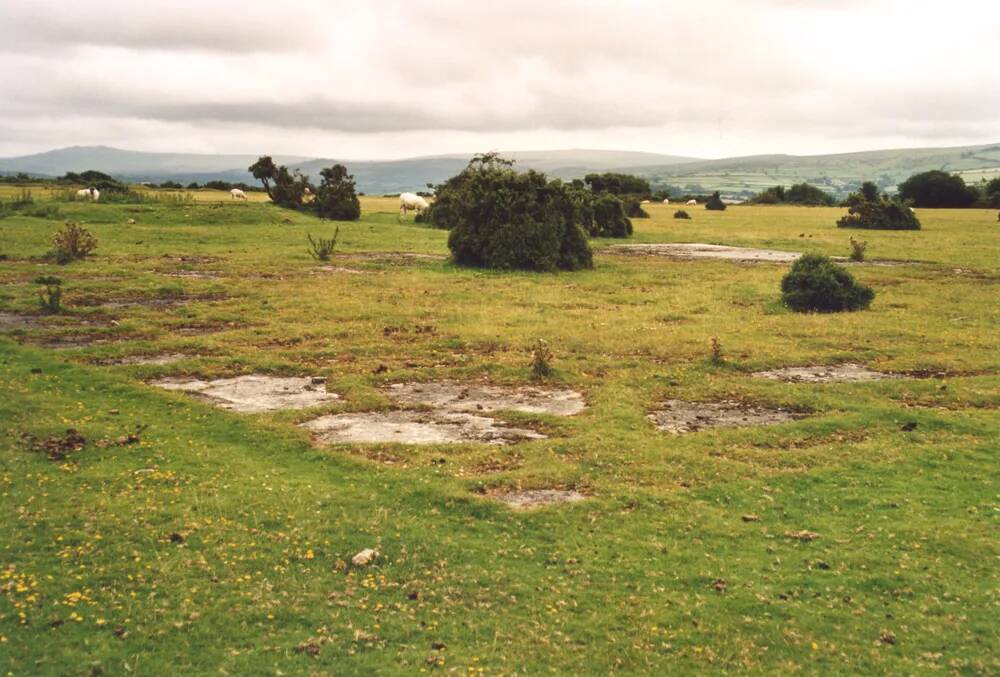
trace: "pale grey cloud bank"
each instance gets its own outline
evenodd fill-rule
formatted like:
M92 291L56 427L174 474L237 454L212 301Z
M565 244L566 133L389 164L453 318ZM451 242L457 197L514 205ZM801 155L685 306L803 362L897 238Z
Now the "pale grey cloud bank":
M509 148L597 147L707 156L774 152L813 153L896 146L973 144L1000 141L1000 91L995 68L1000 59L1000 4L993 2L852 2L771 0L685 3L641 2L310 2L204 2L147 0L143 2L0 2L0 155L34 152L64 145L106 144L138 149L189 152L265 152L364 158Z

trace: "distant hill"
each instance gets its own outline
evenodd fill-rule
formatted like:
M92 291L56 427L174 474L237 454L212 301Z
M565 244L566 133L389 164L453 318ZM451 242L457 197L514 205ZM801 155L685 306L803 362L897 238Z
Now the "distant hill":
M689 162L682 165L666 164L659 166L635 166L624 169L648 178L654 186L672 185L698 192L718 190L732 194L755 193L768 186L807 182L818 185L835 194L842 195L855 189L862 181L871 180L890 190L914 173L936 169L963 175L967 181L975 181L983 175L1000 169L1000 143L977 146L883 150L811 156L764 155Z
M748 195L777 184L787 185L807 180L839 196L851 191L865 180L874 180L884 189L890 189L915 172L936 169L960 173L971 181L1000 172L1000 143L979 146L885 150L814 156L764 155L712 160L642 152L598 150L512 151L500 153L515 160L521 169L536 169L564 179L578 178L595 171L621 171L645 176L657 188L672 186L681 190L701 193L718 190L728 195ZM258 156L135 152L102 146L75 146L22 157L0 159L0 174L26 173L41 176L56 176L93 168L129 181L178 181L184 183L214 180L253 182L246 169ZM472 154L454 154L385 161L352 161L294 156L275 156L275 161L317 178L320 169L342 161L355 176L359 191L373 194L420 190L428 183L437 184L464 168Z
M22 172L38 176L58 176L70 171L78 172L88 169L96 169L125 180L159 182L170 180L185 183L217 179L234 182L255 180L245 169L257 159L258 155L218 155L136 152L101 146L74 146L26 156L0 159L0 173L11 174ZM388 161L355 161L275 155L275 161L318 179L319 170L339 162L346 164L356 179L359 190L370 193L383 193L423 189L427 183L440 183L465 167L472 155L455 154ZM587 150L558 150L554 151L518 151L503 153L505 157L516 158L519 167L537 169L562 178L574 178L595 171L606 171L625 166L664 166L693 161L697 158L627 151Z

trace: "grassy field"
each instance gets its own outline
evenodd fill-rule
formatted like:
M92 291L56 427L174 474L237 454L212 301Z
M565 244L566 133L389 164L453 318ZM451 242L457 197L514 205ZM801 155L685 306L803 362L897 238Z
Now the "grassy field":
M634 242L706 242L847 255L849 235L868 241L869 258L911 261L905 265L852 267L878 294L870 310L851 314L799 316L780 306L777 286L787 267L598 254L594 271L554 274L484 272L456 267L444 258L402 258L373 251L447 255L446 233L397 220L395 199L363 198L363 220L339 225L338 253L326 269L307 255L306 234L330 236L335 225L259 202L239 203L204 192L205 202L133 205L58 203L58 219L13 215L0 220L0 313L36 314L39 274L63 278L65 313L0 337L0 669L13 674L178 674L533 673L689 673L800 671L825 674L954 672L995 675L998 661L998 471L1000 384L1000 236L994 211L920 210L921 232L846 232L833 226L842 209L744 206L673 220L674 206L650 205L652 218L637 221ZM588 409L572 418L507 414L502 418L543 430L549 438L512 445L315 445L297 424L321 413L389 408L380 385L443 378L519 385L530 381L531 345L541 337L554 350L555 384L583 391ZM144 383L160 375L322 375L341 401L313 410L240 415ZM677 437L656 430L645 416L664 398L743 401L784 406L809 415L774 427L709 430ZM757 369L847 361L913 377L856 384L785 384L751 377ZM83 222L100 240L94 257L61 268L41 259L63 218ZM489 497L509 488L575 487L587 501L515 512ZM84 448L54 462L33 447L71 427L87 438ZM180 352L190 357L169 365L106 366L116 357ZM101 300L187 300L187 304L100 307ZM353 567L350 557L367 546L381 551L375 566ZM710 361L710 338L721 341L723 362ZM117 441L140 426L138 442Z

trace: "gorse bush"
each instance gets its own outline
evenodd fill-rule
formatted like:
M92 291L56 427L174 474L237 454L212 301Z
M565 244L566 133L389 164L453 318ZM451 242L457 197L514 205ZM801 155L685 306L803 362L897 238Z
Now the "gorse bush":
M532 352L532 364L531 362L532 377L536 380L542 380L548 378L554 374L554 370L551 364L552 358L552 353L546 341L542 339L538 339Z
M715 191L706 203L704 207L708 210L716 210L721 211L726 209L726 205L721 199L719 191Z
M623 199L625 207L625 215L631 218L649 218L649 215L642 206L640 199L636 197L627 197Z
M691 219L691 216L684 210L678 210L674 212L673 218L678 219Z
M875 295L871 288L859 284L847 270L835 264L827 257L815 254L806 254L796 261L781 281L782 301L790 309L799 312L832 312L861 310L869 306Z
M835 203L832 196L816 186L804 182L799 184L794 184L787 189L780 185L769 188L750 198L749 202L755 204L781 204L785 203L807 205L831 205Z
M461 174L438 186L437 197L431 216L436 226L450 228L448 245L456 262L463 265L501 269L570 270L592 267L592 254L584 232L575 220L575 202L569 189L561 181L548 181L544 174L533 171L517 173L511 163L492 153L474 157Z
M291 171L285 166L275 165L271 156L262 156L247 169L257 179L261 181L265 191L274 204L284 208L311 211L321 218L341 220L357 220L361 215L360 203L357 196L354 179L343 165L338 164L320 171L322 180L318 188L314 188L309 182L307 177L298 171ZM311 194L315 196L311 202L306 202L306 196Z
M352 176L348 174L345 166L338 164L328 168L322 169L320 173L322 180L310 205L321 218L340 220L358 220L361 214L360 202L355 190L355 182Z
M53 237L53 249L52 256L58 264L66 264L75 260L82 260L97 247L97 240L87 229L72 221L67 221L64 226Z
M852 250L849 258L853 261L858 262L863 262L865 259L865 252L868 245L867 241L863 241L855 240L852 236L849 240Z
M593 196L593 213L592 228L589 233L594 236L624 238L631 236L633 232L633 226L626 213L623 201L614 195L609 193Z
M848 214L837 221L837 226L841 228L851 228L893 230L919 230L922 226L911 208L897 197L893 198L882 197L874 201L863 200L856 200L848 207Z

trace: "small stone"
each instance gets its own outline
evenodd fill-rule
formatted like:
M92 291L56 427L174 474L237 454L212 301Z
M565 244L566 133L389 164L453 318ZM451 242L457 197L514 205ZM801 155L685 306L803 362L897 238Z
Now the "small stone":
M912 431L916 429L918 424L915 422L911 421L903 424L900 429L906 432Z
M756 522L760 520L759 516L752 514L744 514L741 518L743 522L747 522L748 523L752 522Z
M379 553L375 550L370 548L366 548L356 554L351 560L353 565L358 566L366 566L372 563L378 557Z
M109 415L117 415L120 413L119 409L112 409L108 411Z

